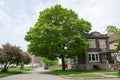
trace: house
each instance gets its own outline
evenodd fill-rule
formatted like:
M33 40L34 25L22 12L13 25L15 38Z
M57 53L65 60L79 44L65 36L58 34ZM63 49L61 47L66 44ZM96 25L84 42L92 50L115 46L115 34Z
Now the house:
M113 33L115 34L111 34L108 40L110 48L111 49L115 49L116 48L115 44L116 45L117 40L119 36L117 33Z
M109 39L108 40L110 48L111 49L115 50L114 49L116 48L117 40L119 37L120 36L116 33L112 33L114 34L111 34ZM120 61L120 53L116 53L116 58L119 63Z
M108 35L99 33L100 32L93 32L89 34L86 34L86 38L88 39L90 44L89 45L87 48L87 51L85 53L81 53L73 58L68 59L68 64L69 68L82 70L97 69L113 69L114 61L112 58L111 52L112 53L115 51L111 50L110 51L108 40L109 39Z
M43 64L41 57L38 56L38 57L34 55L31 55L32 60L31 65L31 66L35 66L40 67L44 66L44 62Z

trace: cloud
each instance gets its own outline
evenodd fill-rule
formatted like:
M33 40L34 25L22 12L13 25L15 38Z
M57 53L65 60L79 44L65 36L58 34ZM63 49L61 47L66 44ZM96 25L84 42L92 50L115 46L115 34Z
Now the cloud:
M23 4L24 2L16 0L19 2L13 1L11 2L13 3L6 2L8 1L4 2L7 4L2 4L2 7L0 9L0 27L1 25L0 29L1 27L0 32L0 37L1 37L0 41L0 45L7 43L5 42L10 42L12 44L17 44L18 46L22 46L22 50L23 48L25 51L27 46L25 40L24 42L24 37L30 26L33 26L33 20L32 18L34 17L29 16L29 15L26 10L27 10L25 6L25 4ZM12 4L16 4L17 5L12 5ZM23 7L18 7L21 6Z
M5 44L3 43L9 42L13 44L15 44L22 47L22 49L26 50L27 46L27 42L24 40L24 36L25 36L27 31L28 31L30 27L33 27L37 20L39 15L39 12L47 8L55 5L56 4L60 4L64 7L70 9L71 9L76 12L79 16L79 18L82 18L92 23L93 27L92 31L98 31L104 33L105 33L105 29L107 25L114 25L119 27L120 25L119 23L120 19L120 8L119 10L120 4L119 6L120 1L118 0L11 0L1 0L0 3L0 40L0 45Z

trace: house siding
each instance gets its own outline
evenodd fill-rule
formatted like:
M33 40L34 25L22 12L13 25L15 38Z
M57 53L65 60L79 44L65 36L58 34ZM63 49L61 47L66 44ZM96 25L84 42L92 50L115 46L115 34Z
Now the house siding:
M70 65L73 66L70 68L74 69L78 69L81 70L85 69L83 70L96 69L110 69L110 67L109 63L111 63L110 60L107 60L101 59L106 55L106 52L103 51L109 50L108 38L110 38L105 34L101 34L97 32L93 32L94 33L89 34L86 36L88 40L92 40L92 38L95 42L95 46L93 46L95 48L92 48L92 46L90 47L88 47L86 53L82 54L79 54L78 57L78 62L79 63L75 64ZM89 58L90 56L93 60L94 58L96 59L92 62L93 61L89 61ZM111 58L111 55L108 51L107 54L108 52L107 57L110 56L109 58ZM96 57L99 57L99 60L95 60L98 58ZM103 56L100 55L104 53L105 55L101 55ZM101 43L100 42L100 41L104 41ZM102 43L105 41L105 44ZM100 45L100 44L104 44L101 46ZM88 54L91 53L90 55ZM98 54L99 56L97 56ZM97 33L97 36L96 34ZM96 54L93 54L94 53Z
M78 64L86 64L86 54L85 53L81 53L83 54L78 55Z

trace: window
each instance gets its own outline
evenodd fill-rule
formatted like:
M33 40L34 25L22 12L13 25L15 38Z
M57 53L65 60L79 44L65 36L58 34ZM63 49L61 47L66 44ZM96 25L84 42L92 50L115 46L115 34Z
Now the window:
M95 39L89 39L90 45L89 43L89 48L96 48L96 44Z
M98 52L88 52L89 62L99 62L99 56Z
M103 39L99 40L100 49L101 48L106 48L106 40L101 40Z
M117 53L117 59L120 63L120 53Z

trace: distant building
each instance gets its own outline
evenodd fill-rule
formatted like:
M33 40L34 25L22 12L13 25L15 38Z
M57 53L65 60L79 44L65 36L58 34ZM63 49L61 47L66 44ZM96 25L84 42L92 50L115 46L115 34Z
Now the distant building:
M31 54L32 60L31 65L34 66L42 67L44 65L42 61L41 57L36 56L32 55Z

